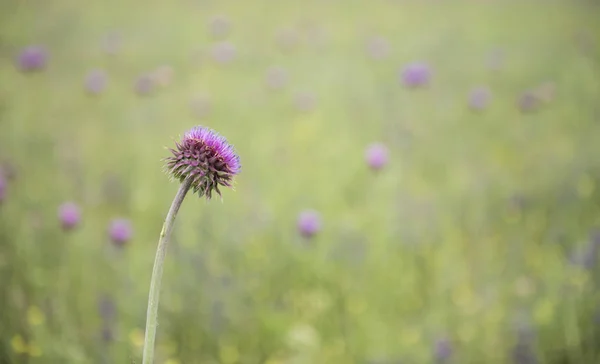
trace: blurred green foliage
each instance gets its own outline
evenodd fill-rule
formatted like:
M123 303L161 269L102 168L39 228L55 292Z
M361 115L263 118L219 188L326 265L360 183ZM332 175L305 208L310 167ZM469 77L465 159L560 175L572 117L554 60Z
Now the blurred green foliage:
M530 349L540 363L600 363L600 336L597 323L599 270L571 263L570 256L590 247L590 233L599 226L600 40L599 7L590 1L251 1L89 1L3 1L0 7L0 159L16 168L0 210L0 363L140 363L149 277L162 220L177 188L162 172L161 160L180 133L199 123L216 129L237 147L244 167L235 192L225 190L223 203L188 197L180 213L165 267L157 343L158 363L434 363L436 338L449 337L453 363L511 363L518 338L515 327L526 326L535 333ZM233 26L226 40L235 46L236 58L227 65L212 60L210 21L219 14ZM31 44L43 44L51 55L44 73L20 74L13 62L20 49ZM430 63L434 77L428 89L408 90L399 83L399 72L405 64L418 60ZM324 228L314 240L302 240L294 228L298 212L310 207L322 212ZM518 96L549 81L557 90L535 112L521 113L516 105ZM134 93L135 79L164 65L173 69L172 79L144 97ZM134 239L122 250L110 244L106 229L113 217L131 218L135 229ZM364 148L375 140L388 144L391 154L389 167L374 175L364 163ZM84 216L80 228L68 233L61 230L56 210L64 200L79 203ZM468 91L478 85L488 86L494 95L487 110L476 114L467 108ZM109 75L106 90L95 97L83 92L84 77L91 69L102 69ZM264 77L272 65L287 69L290 83L281 91L267 90ZM364 43L375 35L389 40L390 54L382 60L370 59ZM294 106L294 95L309 92L316 97L315 109L301 112ZM199 120L189 104L199 94L209 98L210 110ZM122 38L116 54L105 54L101 41L115 30ZM487 66L486 58L500 48L506 58L497 70Z

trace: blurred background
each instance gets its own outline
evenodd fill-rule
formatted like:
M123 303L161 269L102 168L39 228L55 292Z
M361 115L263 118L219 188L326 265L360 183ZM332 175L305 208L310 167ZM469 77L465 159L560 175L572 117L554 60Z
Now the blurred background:
M597 264L600 245L600 102L600 8L598 2L581 0L527 1L260 0L102 1L1 1L0 7L0 363L140 363L149 283L159 231L179 183L169 181L161 161L185 131L198 124L215 129L237 148L243 168L235 188L208 202L190 194L181 209L166 260L157 337L157 363L257 364L544 363L600 363L600 269Z

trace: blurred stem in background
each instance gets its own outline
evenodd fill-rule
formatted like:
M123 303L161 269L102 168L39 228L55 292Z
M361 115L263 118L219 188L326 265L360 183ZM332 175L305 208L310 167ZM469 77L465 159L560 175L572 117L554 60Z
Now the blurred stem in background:
M177 213L192 183L192 178L187 177L182 183L173 201L162 228L157 249L150 286L148 302L145 336L143 354L143 364L153 364L158 311L159 299L164 262L168 245Z

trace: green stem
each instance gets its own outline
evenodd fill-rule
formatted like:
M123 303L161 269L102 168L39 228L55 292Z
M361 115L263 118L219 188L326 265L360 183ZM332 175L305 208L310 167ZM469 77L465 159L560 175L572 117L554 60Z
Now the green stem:
M153 364L156 333L157 326L158 308L163 268L168 245L177 213L186 195L190 188L192 180L189 178L182 182L178 191L173 201L162 228L157 249L150 286L148 302L146 325L143 355L143 364Z

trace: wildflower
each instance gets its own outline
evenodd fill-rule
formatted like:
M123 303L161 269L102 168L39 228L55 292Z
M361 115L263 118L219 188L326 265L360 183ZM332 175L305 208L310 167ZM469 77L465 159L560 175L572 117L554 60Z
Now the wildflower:
M366 150L365 155L366 161L369 166L372 170L379 170L383 168L388 162L389 155L387 147L381 143L372 143Z
M480 111L486 108L491 98L491 93L489 89L485 87L477 87L472 90L469 96L469 106L472 110L476 111Z
M300 233L303 237L310 238L321 230L321 218L319 213L313 210L306 210L301 212L298 218L297 227Z
M129 220L120 218L112 221L109 227L109 235L111 239L115 245L121 247L125 244L132 238L133 232L131 224Z
M414 88L425 86L429 84L431 76L431 71L428 65L424 63L420 62L415 62L406 66L403 70L401 76L402 81L407 87Z
M134 85L134 89L137 94L141 96L147 95L151 94L154 90L155 86L154 78L150 75L144 74L137 79Z
M71 230L75 228L79 223L81 218L81 214L79 208L75 203L71 202L66 202L60 206L58 212L60 221L64 230Z
M94 70L89 72L85 79L84 85L85 89L89 94L96 95L101 93L105 89L107 82L107 77L105 72L101 70Z
M47 63L48 57L47 51L43 47L39 46L29 46L22 50L17 59L17 64L18 68L24 72L38 71L44 69Z
M239 157L227 140L216 132L206 127L198 126L188 131L180 142L176 144L176 148L171 150L173 156L166 159L166 168L173 178L182 182L188 178L192 178L191 189L201 197L211 198L213 191L220 195L219 186L233 187L233 177L238 174L241 168Z

